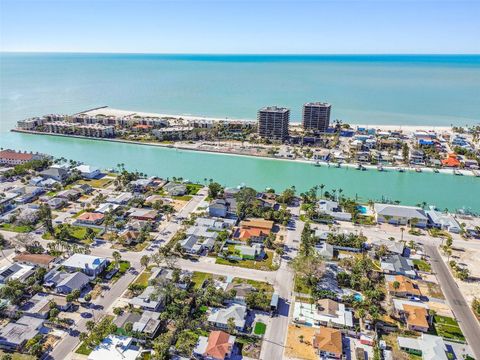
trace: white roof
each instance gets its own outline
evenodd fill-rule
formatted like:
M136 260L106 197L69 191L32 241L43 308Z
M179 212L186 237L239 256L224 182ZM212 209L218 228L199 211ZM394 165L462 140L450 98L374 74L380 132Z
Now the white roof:
M412 218L416 218L420 220L425 220L427 219L423 210L418 207L397 205L376 203L374 205L374 211L378 214L384 216L390 216L403 217L411 219Z
M99 168L88 165L80 165L74 168L82 173L86 173L88 174L99 171Z
M339 304L338 311L336 312L336 316L331 316L325 313L319 313L316 307L316 304L312 304L299 302L295 302L293 318L303 323L307 323L311 326L318 327L319 325L315 322L324 322L328 323L331 322L338 325L352 327L353 325L353 315L351 311L345 309L345 305L340 303Z
M106 259L104 258L89 255L81 254L75 254L70 257L63 262L63 266L70 267L80 269L85 269L87 268L94 269L101 265Z
M134 360L138 358L140 354L140 349L136 347L132 347L132 338L123 336L110 335L103 340L101 344L100 344L92 351L88 357L88 360Z
M422 351L422 360L447 360L448 358L446 355L446 346L442 338L437 336L426 334L422 334L422 336L418 338L414 338L398 337L398 343L401 348L405 348Z

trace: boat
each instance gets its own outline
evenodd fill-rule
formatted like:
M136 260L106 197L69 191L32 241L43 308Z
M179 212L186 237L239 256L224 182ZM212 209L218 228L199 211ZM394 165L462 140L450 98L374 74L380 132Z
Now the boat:
M453 171L454 175L460 176L464 174L459 171L460 170L454 169Z
M341 167L341 164L340 163L336 163L336 167L339 168Z
M384 169L382 165L378 165L377 168L378 171L384 171Z
M434 173L439 173L439 169L435 168L433 170Z
M472 170L473 175L476 177L480 177L480 172L476 170Z
M402 173L405 171L403 168L399 167L398 166L397 170Z
M322 166L321 165L320 161L316 161L314 164L314 166L318 167Z
M422 169L418 167L416 167L415 170L416 172L421 173L422 171Z

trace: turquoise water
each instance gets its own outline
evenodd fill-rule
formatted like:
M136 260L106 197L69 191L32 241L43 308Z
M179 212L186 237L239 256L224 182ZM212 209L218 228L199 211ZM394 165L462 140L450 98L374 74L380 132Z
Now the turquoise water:
M270 104L291 106L293 119L298 119L302 102L313 100L327 100L333 104L333 117L352 123L415 124L441 125L475 123L480 119L480 56L255 56L72 54L0 54L0 147L39 151L74 159L102 167L112 167L121 162L129 168L164 177L179 176L193 180L214 179L232 187L242 183L262 189L269 186L279 190L294 184L301 192L316 184L327 184L326 189L343 189L345 194L365 200L387 198L409 204L425 202L452 209L465 206L480 212L480 180L475 178L423 173L402 173L320 168L300 163L190 152L144 146L45 136L26 135L9 132L17 120L47 113L73 113L92 107L105 105L132 110L238 118L254 118L257 108Z
M358 171L354 169L319 167L304 163L237 156L178 150L160 147L51 136L15 134L15 138L19 139L25 149L42 151L55 155L82 161L105 168L115 167L119 163L125 163L127 168L167 178L174 176L200 182L212 178L224 185L235 186L244 183L260 190L269 187L278 191L295 184L297 191L304 191L315 185L326 184L325 191L336 189L343 189L343 194L358 198L363 201L388 199L400 201L404 204L416 204L426 202L443 208L456 209L465 206L480 212L480 179L469 176L457 176L441 174L408 172L402 173L394 172L380 172L376 170Z

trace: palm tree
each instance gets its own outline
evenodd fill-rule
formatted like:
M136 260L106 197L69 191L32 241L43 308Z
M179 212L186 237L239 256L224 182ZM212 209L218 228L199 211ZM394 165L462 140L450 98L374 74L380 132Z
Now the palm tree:
M402 227L400 228L401 234L401 240L403 243L403 235L405 230L406 229Z
M122 257L120 253L121 252L115 251L112 253L112 257L113 257L115 261L115 265L118 270L120 263Z
M324 197L323 196L323 189L325 188L325 184L320 184L320 198Z

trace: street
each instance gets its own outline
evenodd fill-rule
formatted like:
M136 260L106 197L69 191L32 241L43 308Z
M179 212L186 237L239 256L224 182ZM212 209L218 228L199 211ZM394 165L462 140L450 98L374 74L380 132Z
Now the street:
M470 307L466 302L455 281L441 257L437 247L429 244L424 244L424 246L426 253L430 258L432 267L438 279L445 296L459 324L464 335L476 358L480 360L480 326L478 321L472 311Z

